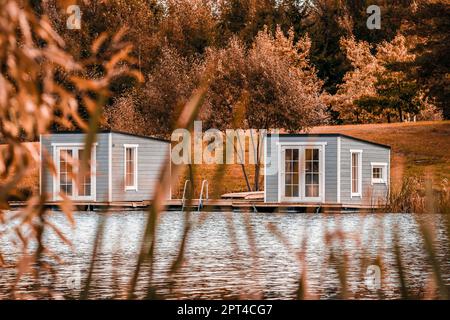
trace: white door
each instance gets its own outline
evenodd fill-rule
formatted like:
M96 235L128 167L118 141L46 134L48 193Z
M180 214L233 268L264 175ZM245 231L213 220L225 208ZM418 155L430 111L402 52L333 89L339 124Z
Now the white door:
M301 149L293 147L286 147L282 149L282 155L281 159L282 163L281 170L281 192L283 201L299 201L301 192L300 187L300 163Z
M62 193L74 200L95 200L95 151L95 147L93 146L92 154L87 164L84 176L82 177L78 176L81 160L83 159L84 147L80 146L58 146L55 151L55 158L57 173L54 181L55 185L54 194L54 199L60 199L59 194Z
M280 195L281 201L290 202L323 202L324 194L324 153L323 146L319 145L297 146L288 146L281 146L281 156L280 177L279 181L280 185Z
M323 155L322 147L304 147L304 152L303 173L302 180L304 184L303 187L303 200L307 201L316 202L321 202L323 198L323 159L322 161Z

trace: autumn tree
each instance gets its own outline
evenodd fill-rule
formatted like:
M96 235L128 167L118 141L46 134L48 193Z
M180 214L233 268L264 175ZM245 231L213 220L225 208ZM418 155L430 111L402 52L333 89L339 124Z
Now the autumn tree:
M399 31L403 20L408 14L412 0L393 1L373 0L311 0L306 16L303 22L303 29L310 34L312 39L311 60L318 70L318 75L324 82L324 89L331 94L335 94L338 90L338 86L344 82L344 77L352 68L352 61L348 59L345 48L342 47L341 39L353 37L357 41L364 41L370 45L376 45L384 41L391 41ZM382 20L382 29L368 30L366 23L369 16L366 11L370 5L377 5L381 8ZM340 121L340 116L331 108L330 112L335 120Z
M355 123L390 121L394 119L404 121L404 114L417 115L426 104L421 91L414 79L408 78L406 70L415 57L410 51L406 44L406 38L402 35L398 35L390 42L385 41L374 47L364 41L358 41L353 37L341 40L341 45L351 63L353 69L345 74L343 84L339 85L336 95L328 96L328 101L339 114L341 120L348 123L357 122Z
M408 77L414 79L425 95L425 97L430 99L437 107L443 111L446 118L450 120L450 77L448 76L450 68L450 64L448 56L450 49L450 18L450 6L447 0L423 0L416 1L416 5L410 10L405 20L404 33L413 44L412 51L415 55L415 59L410 65L408 69Z
M336 94L327 96L326 101L339 116L339 119L345 123L362 122L368 122L373 116L357 105L355 101L364 96L373 95L376 93L375 84L376 80L376 76L380 68L379 64L376 58L371 52L371 47L366 41L358 41L353 37L348 38L342 38L340 42L342 50L346 53L346 57L351 63L352 69L346 73L343 79L343 83L339 85Z
M414 60L415 56L410 53L406 45L406 40L404 36L399 35L390 42L383 42L377 48L377 53L375 57L378 67L375 73L376 80L373 84L376 93L363 96L355 101L356 106L361 107L375 116L380 116L390 122L394 115L399 121L403 121L405 113L412 115L417 115L424 106L417 83L412 79L408 79L404 69L409 63Z
M292 31L287 38L279 27L274 37L266 30L259 32L251 48L246 49L244 43L236 38L232 39L226 48L208 52L207 63L214 63L217 67L207 99L210 108L208 119L209 126L222 129L233 127L233 121L237 116L240 127L260 130L281 128L290 131L301 131L320 123L325 119L324 106L320 99L321 88L322 82L317 78L315 69L309 62L308 57L311 43L308 37L304 37L299 42L294 43ZM261 159L257 159L255 167L255 176L254 189L259 191L259 172ZM261 143L258 138L256 155L260 154Z
M200 63L194 59L189 60L181 56L175 48L164 47L161 51L161 55L150 72L144 75L146 84L133 90L128 94L116 99L112 106L107 107L107 124L114 129L120 129L128 122L132 122L135 117L139 120L137 123L129 124L131 130L142 134L166 137L170 135L174 124L182 108L198 84L198 78Z
M159 28L158 32L161 43L175 48L179 54L186 58L202 55L207 47L214 45L215 41L216 24L217 22L213 14L214 1L205 0L186 0L182 1L174 0L168 0L166 3L166 13L163 20L159 24Z
M314 40L311 49L311 61L318 69L318 75L324 82L324 89L333 95L336 91L336 85L340 83L345 73L350 68L345 58L345 54L340 47L339 40L343 37L349 37L352 33L352 29L351 20L348 14L344 1L326 0L317 0L312 2L306 22L306 29Z
M136 99L139 95L135 92L130 92L126 94L115 98L111 106L106 107L104 114L103 125L104 126L111 129L134 134L143 135L147 135L146 118L137 106Z
M69 4L74 4L74 1L65 1L49 0L42 3L43 10L50 18L54 27L62 36L66 42L68 50L75 56L79 58L85 58L89 53L89 46L91 42L103 32L117 32L126 27L125 39L135 44L132 54L137 59L140 69L144 71L152 65L152 59L155 59L159 40L155 38L157 34L159 24L163 17L163 8L161 3L157 0L137 0L129 1L121 0L103 1L94 3L90 1L80 1L76 3L80 8L81 12L81 29L67 29L66 22L69 16L66 11Z

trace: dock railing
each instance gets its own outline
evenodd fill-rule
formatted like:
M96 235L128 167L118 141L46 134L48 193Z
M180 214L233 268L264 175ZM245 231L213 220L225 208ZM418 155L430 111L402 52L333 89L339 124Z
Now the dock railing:
M198 211L203 208L203 200L204 202L203 195L204 191L206 190L206 199L207 201L209 198L208 186L208 182L207 180L203 180L202 182L201 189L198 206ZM205 188L206 185L206 189Z
M181 211L183 212L185 207L186 199L186 193L187 189L190 184L190 180L189 179L185 181L183 190L182 201L182 206Z

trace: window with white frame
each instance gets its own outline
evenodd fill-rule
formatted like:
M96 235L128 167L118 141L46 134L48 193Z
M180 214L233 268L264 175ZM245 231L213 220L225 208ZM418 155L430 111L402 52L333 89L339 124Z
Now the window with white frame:
M305 197L320 197L320 192L319 188L320 186L320 171L319 152L319 148L306 148L305 151Z
M137 190L138 168L137 160L138 158L138 145L124 145L124 151L125 173L124 171L125 190Z
M54 178L53 196L55 200L60 199L60 194L64 194L75 200L94 200L95 198L96 181L95 174L95 163L96 143L92 147L91 154L87 158L83 172L81 172L81 163L84 158L85 150L83 143L52 143L57 174Z
M59 192L62 192L68 196L73 196L73 188L75 183L73 181L73 171L72 173L73 167L72 165L73 149L61 148L59 150Z
M371 163L372 171L372 184L377 183L387 183L387 164L385 163Z
M361 196L362 180L362 150L351 150L351 196Z

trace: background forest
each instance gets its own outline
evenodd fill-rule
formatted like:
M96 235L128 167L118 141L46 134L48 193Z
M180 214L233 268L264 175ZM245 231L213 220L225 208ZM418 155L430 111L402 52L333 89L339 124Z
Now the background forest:
M449 54L450 6L448 1L426 0L367 1L363 0L183 0L158 0L62 1L49 0L36 3L34 9L39 15L48 16L54 28L64 39L69 53L80 60L89 56L91 45L104 31L112 34L126 27L124 36L133 46L130 55L135 58L136 66L145 79L141 84L133 78L122 77L110 85L112 93L105 107L102 126L135 133L168 136L181 109L207 70L212 81L200 114L207 126L219 128L233 127L237 120L240 127L265 128L281 128L298 131L320 124L377 123L450 118L449 97ZM81 30L66 29L67 6L75 3L80 5L82 15ZM366 24L368 16L367 7L376 3L381 9L381 29L369 30ZM86 78L100 77L103 71L97 65L86 69Z

